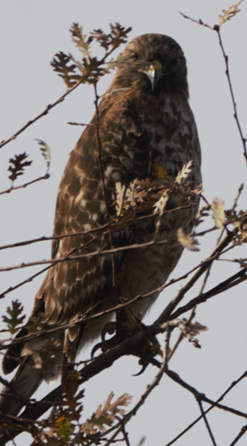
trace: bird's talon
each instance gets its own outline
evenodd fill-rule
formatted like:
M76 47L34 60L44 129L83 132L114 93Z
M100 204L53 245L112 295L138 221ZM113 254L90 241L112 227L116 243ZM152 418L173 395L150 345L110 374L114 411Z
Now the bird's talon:
M108 322L103 329L101 333L101 338L103 343L107 342L107 340L105 338L106 334L112 335L116 330L116 322Z
M139 376L144 373L144 372L149 364L149 362L144 362L146 363L141 364L141 360L140 359L139 364L142 365L141 370L136 374L131 375L134 377L135 377Z
M93 348L91 352L91 359L93 359L96 352L98 350L101 348L102 348L102 342L98 343L93 347Z

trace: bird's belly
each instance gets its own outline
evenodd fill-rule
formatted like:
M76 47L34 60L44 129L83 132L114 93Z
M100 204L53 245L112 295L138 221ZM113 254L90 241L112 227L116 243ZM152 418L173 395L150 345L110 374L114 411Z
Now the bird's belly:
M185 233L191 232L197 207L195 208L179 211L163 216L159 232L155 235L155 230L158 218L148 225L143 222L136 225L135 234L132 244L143 244L152 242L154 243L146 247L130 250L126 255L117 278L121 296L127 300L131 300L140 295L143 296L149 294L146 298L139 299L133 306L136 315L142 317L154 302L161 291L160 287L164 285L182 255L183 249L177 238L177 231L181 226Z

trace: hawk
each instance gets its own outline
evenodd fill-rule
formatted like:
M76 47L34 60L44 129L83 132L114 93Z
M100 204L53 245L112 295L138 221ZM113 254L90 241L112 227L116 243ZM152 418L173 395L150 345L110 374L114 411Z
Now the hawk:
M58 260L70 255L70 260L54 264L49 270L35 298L33 310L26 327L17 334L17 339L27 334L30 326L41 319L43 329L47 330L59 327L116 306L116 295L128 300L151 292L164 284L180 258L183 248L177 238L177 229L182 228L185 234L191 233L200 197L195 194L190 197L191 207L181 205L178 195L171 187L162 214L154 213L155 202L152 198L152 184L158 197L168 177L170 185L185 165L191 161L189 180L195 190L201 183L201 165L200 145L194 117L189 105L186 61L181 47L170 37L158 34L144 34L131 41L118 59L118 68L113 81L98 106L98 112L84 131L71 154L60 183L57 199L53 234L57 236L77 234L52 240L52 258ZM82 323L46 336L37 338L23 344L10 346L3 361L3 372L8 373L19 367L10 388L4 389L0 402L0 412L17 415L24 404L17 394L27 399L34 393L43 380L50 381L57 377L65 358L68 362L73 363L77 352L84 346L98 337L111 316L108 314L87 323ZM117 221L117 187L129 192L137 183L137 190L145 190L145 200L151 203L149 207L134 205L131 219L110 231L107 223ZM131 312L138 318L142 317L158 296L157 291L131 305ZM114 262L111 254L100 254L106 250L154 241L163 243L155 243L142 249L118 250L114 255ZM91 253L99 253L99 255L85 256Z

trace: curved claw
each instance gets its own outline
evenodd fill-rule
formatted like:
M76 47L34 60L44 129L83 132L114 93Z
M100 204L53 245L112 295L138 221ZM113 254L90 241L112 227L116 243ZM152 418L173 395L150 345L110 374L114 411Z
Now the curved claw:
M147 361L144 365L143 363L141 370L136 374L131 375L135 377L137 376L140 376L143 372L144 374L144 372L149 364Z
M102 342L98 343L93 347L93 348L91 352L91 359L95 358L94 357L94 353L95 354L97 350L101 349L102 345Z
M101 337L102 343L106 342L106 338L105 340L106 334L108 334L108 330L106 325L102 330L101 335Z
M159 354L160 348L159 350L158 345L156 348L152 349L152 345L154 344L151 344L147 350L142 352L141 355L141 359L139 360L139 364L142 366L140 371L136 374L132 375L133 376L140 376L146 369L151 362L152 359L158 354ZM155 339L156 341L156 338Z

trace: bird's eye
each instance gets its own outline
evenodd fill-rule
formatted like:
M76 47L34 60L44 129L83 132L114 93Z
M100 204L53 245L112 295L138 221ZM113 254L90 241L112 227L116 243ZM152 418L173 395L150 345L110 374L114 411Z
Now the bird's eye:
M169 65L172 71L176 71L179 65L180 61L181 60L177 57L176 57L172 59Z
M135 52L131 51L131 59L136 60L138 59L138 56Z

